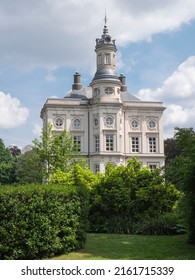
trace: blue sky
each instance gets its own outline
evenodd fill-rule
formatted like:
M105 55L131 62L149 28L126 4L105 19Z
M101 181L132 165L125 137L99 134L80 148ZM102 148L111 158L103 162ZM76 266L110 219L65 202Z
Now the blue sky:
M0 135L7 147L13 144L23 147L31 143L33 139L39 135L42 124L40 117L41 108L48 97L55 96L63 98L72 87L74 71L80 71L83 86L88 86L95 72L95 39L101 37L104 24L103 20L106 8L108 20L107 24L110 35L116 40L117 50L117 74L123 73L126 77L129 92L144 100L162 101L167 108L164 114L164 137L173 137L174 127L194 127L195 113L195 55L194 51L195 41L195 0L167 0L163 1L153 0L103 0L81 0L28 0L0 0Z

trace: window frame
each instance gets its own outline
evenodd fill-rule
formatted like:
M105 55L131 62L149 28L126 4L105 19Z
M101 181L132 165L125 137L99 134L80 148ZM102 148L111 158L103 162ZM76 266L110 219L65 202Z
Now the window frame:
M76 136L73 136L74 147L75 146L77 152L81 152L81 136L77 135L75 135Z
M150 153L157 153L157 137L151 136L148 137L149 152Z
M105 94L109 95L114 94L114 88L112 87L106 87L104 91L105 93Z
M140 151L140 137L136 136L132 136L131 139L131 152L134 153L139 153Z
M64 120L60 117L56 117L54 121L54 125L58 128L61 128L63 126L64 122ZM58 122L56 121L62 121L60 122L61 124L60 125L56 123Z
M105 147L106 151L110 151L113 152L114 150L114 134L106 134L105 137Z
M94 142L95 152L99 152L100 150L100 139L99 135L94 135Z
M74 118L73 121L73 127L77 129L79 129L81 126L81 120L78 118Z
M105 125L109 127L113 127L114 125L114 118L111 116L107 116L105 119ZM109 121L108 122L108 120L109 120ZM110 121L111 121L111 122L110 123Z

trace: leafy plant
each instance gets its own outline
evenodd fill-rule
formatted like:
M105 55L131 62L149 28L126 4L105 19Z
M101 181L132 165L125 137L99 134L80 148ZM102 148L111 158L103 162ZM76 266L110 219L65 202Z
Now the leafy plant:
M0 259L35 259L46 258L65 253L82 247L85 242L88 210L87 211L88 192L86 188L67 187L58 185L25 185L23 186L17 186L13 187L9 186L0 188Z

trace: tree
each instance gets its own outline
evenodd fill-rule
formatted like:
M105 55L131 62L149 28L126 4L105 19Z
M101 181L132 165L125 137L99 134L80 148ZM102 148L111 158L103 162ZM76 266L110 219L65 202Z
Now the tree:
M92 194L92 198L89 218L90 218L91 227L92 231L115 232L119 233L121 232L126 233L133 232L133 227L138 223L145 220L162 216L165 213L170 212L179 196L179 193L172 184L164 182L164 178L157 169L153 172L148 168L142 166L135 158L129 161L127 166L115 166L108 164L106 170L105 174L101 176L95 185Z
M6 148L4 144L2 139L0 139L0 184L9 184L15 182L15 161L10 152L8 148Z
M30 149L32 150L28 150L23 154L17 157L16 168L16 172L17 182L22 183L20 184L35 183L41 183L42 181L43 176L42 171L42 164L39 156L36 149L34 148Z
M78 151L78 147L74 144L73 137L65 130L58 134L54 131L50 125L42 130L41 139L40 141L36 139L33 141L36 150L39 156L43 166L43 177L47 180L54 174L59 170L64 173L69 172L76 162L84 165L84 161L82 157L80 152Z
M171 161L175 159L175 157L180 155L181 151L182 150L178 147L177 147L176 143L176 139L174 138L169 138L164 141L164 145L165 161L165 165L169 164Z
M177 188L179 188L183 191L184 195L185 202L187 206L187 210L185 210L185 213L189 227L189 239L191 243L195 244L195 219L194 221L195 213L195 189L194 185L195 179L195 133L193 128L180 128L176 127L175 130L174 140L175 138L176 147L180 150L180 154L173 159L166 167L166 178L176 184Z
M10 151L13 157L16 157L20 155L21 153L21 151L19 147L15 145L13 145L9 147L9 151Z

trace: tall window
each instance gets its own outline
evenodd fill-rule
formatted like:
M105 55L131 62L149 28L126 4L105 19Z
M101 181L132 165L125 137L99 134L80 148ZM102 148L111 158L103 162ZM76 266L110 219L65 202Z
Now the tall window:
M77 151L81 151L81 137L79 136L74 136L74 144Z
M107 54L105 54L104 57L104 64L111 64L111 57L109 53Z
M102 55L100 53L97 57L97 65L101 65L102 63Z
M98 152L99 150L99 135L95 135L95 151Z
M106 135L106 151L113 151L114 149L114 135Z
M157 151L156 142L156 138L154 137L149 137L149 152L152 153L156 153Z
M139 137L132 137L131 139L132 149L133 154L134 153L138 153L139 151Z
M95 174L96 173L100 171L100 167L99 164L95 164L94 167Z

